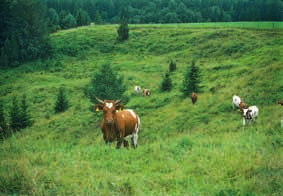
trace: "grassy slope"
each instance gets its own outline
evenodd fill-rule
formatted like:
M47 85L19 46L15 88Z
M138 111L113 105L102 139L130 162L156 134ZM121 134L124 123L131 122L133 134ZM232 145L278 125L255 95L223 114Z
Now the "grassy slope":
M221 191L240 194L251 193L258 195L280 195L283 189L282 170L282 129L279 122L282 117L282 108L275 104L276 100L283 99L282 61L283 41L282 23L275 23L276 29L272 29L271 23L237 23L241 28L234 28L235 24L225 23L216 27L215 24L199 24L199 26L181 25L130 25L130 39L123 43L116 43L116 25L86 27L59 32L52 35L52 40L58 47L57 52L66 51L74 57L59 55L56 60L59 64L55 66L55 60L27 64L12 70L0 70L1 90L0 95L7 111L10 106L12 96L26 94L35 124L10 138L0 144L0 193L46 194L77 194L90 193L100 195L185 195L215 195ZM89 110L91 103L83 93L95 69L104 62L111 62L114 68L124 75L128 95L132 98L126 107L134 109L141 116L142 125L139 137L139 148L136 150L128 149L115 150L114 144L110 147L104 145L97 121L101 117ZM196 105L192 105L190 99L181 97L180 89L184 67L190 64L194 57L201 70L203 90ZM244 97L248 103L257 105L261 113L256 126L243 128L239 113L231 110L231 99L234 94ZM168 70L170 58L177 61L177 71L172 76L174 88L171 93L160 93L159 88L161 76ZM54 115L53 109L58 89L62 84L66 87L72 107L64 113ZM152 96L144 98L133 94L133 88L136 84L152 89ZM271 29L262 30L261 25Z

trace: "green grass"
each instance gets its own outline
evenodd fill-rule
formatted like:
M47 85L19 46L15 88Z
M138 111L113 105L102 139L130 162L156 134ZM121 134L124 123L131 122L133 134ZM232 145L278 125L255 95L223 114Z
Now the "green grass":
M283 162L282 149L283 145L281 121L283 115L281 106L276 105L276 100L283 100L282 37L282 23L275 23L262 22L258 23L224 23L145 25L130 25L130 37L127 42L116 42L118 25L91 26L57 32L51 35L52 42L56 47L56 57L47 61L31 62L14 69L0 69L1 100L4 104L6 118L11 105L12 97L26 94L34 124L0 143L0 194L9 195L279 195L283 192ZM93 113L90 109L92 104L84 92L95 70L104 62L111 62L114 69L123 75L128 90L125 94L131 98L126 107L134 109L141 118L141 128L139 136L139 145L137 149L115 149L115 143L110 146L105 145L99 128L100 114ZM180 91L185 67L191 64L192 59L196 59L196 65L200 67L202 92L196 105L192 105L190 98L183 98ZM259 118L254 126L243 127L239 112L232 110L231 99L234 94L241 96L251 105L257 105L259 109ZM173 90L169 93L161 93L159 89L162 77L168 69L171 58L177 62L177 71L171 75L173 82ZM64 113L54 114L54 107L58 90L64 85L71 107ZM152 89L152 97L137 96L133 92L135 84Z

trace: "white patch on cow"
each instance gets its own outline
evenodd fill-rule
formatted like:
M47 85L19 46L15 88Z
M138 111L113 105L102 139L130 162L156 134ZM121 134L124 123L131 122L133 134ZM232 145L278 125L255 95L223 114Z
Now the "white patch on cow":
M131 113L131 114L136 120L137 117L133 110L128 109L127 111Z
M238 109L241 101L242 101L240 97L235 95L234 95L232 99L232 107L234 110L235 105Z
M114 103L106 103L106 105L110 110L112 108L113 104Z

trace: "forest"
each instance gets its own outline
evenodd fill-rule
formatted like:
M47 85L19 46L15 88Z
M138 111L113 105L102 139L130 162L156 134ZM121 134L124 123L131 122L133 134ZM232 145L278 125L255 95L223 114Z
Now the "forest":
M61 29L67 29L92 24L116 24L120 22L121 15L126 16L128 24L146 24L185 23L216 22L251 21L282 21L283 16L281 0L130 0L32 0L22 0L14 1L4 0L0 2L0 67L16 67L24 62L37 59L50 58L54 55L54 46L51 46L49 39L49 34Z

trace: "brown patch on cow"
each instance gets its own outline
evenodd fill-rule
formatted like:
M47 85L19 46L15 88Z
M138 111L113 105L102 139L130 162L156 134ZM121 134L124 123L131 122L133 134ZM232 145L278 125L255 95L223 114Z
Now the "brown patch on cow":
M146 96L150 96L151 94L150 90L148 89L144 89L143 91L143 95Z
M239 105L240 110L246 109L250 106L249 105L242 101L241 101Z
M197 101L198 97L196 93L194 91L191 96L192 103L195 104Z
M123 143L124 147L128 147L128 143L124 138L134 133L136 126L138 122L138 118L133 117L133 116L130 111L124 110L120 112L117 112L117 110L124 109L124 106L119 102L121 101L107 100L102 101L98 99L97 100L101 103L99 104L95 104L95 109L103 110L103 118L100 127L103 134L103 138L105 142L106 143L110 143L118 140L116 148L120 148ZM112 103L112 107L108 107L110 103Z

